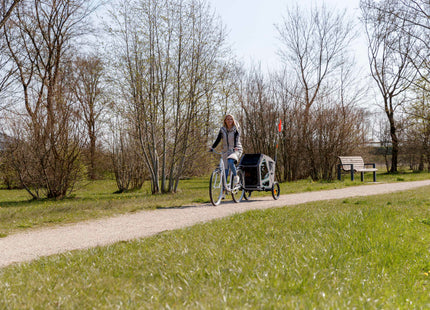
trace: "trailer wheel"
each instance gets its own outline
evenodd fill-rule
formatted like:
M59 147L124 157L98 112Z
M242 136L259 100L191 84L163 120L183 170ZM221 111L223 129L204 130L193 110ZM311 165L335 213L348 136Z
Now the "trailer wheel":
M272 188L271 190L273 199L278 200L280 195L280 188L279 183L275 181L273 185L272 184Z

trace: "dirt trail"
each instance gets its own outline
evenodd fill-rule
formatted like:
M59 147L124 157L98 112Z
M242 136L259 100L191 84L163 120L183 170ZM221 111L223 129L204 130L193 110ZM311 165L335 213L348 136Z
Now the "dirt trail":
M381 194L412 189L418 187L430 185L430 180L405 182L385 184L366 185L332 190L283 195L276 201L270 196L236 204L227 200L216 207L208 204L202 205L142 212L60 226L27 231L22 233L14 234L0 239L0 268L15 263L30 261L42 257L78 249L84 249L153 235L163 231L177 229L247 211L257 209L265 209L299 204L309 202Z

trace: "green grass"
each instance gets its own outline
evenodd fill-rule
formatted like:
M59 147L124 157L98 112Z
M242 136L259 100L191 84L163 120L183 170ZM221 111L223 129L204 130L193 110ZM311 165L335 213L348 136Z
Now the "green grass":
M72 197L61 201L47 200L29 201L29 195L23 190L0 190L0 239L10 234L31 228L37 228L52 225L63 224L133 212L142 210L169 207L176 207L201 203L209 203L208 188L209 177L181 180L179 192L175 194L159 195L151 195L149 182L145 183L142 190L119 194L113 194L117 189L114 180L105 180L80 184ZM357 185L363 185L358 176L358 180L351 182L346 174L344 181L322 182L314 182L310 180L303 180L295 182L281 183L281 194L340 188ZM395 175L379 174L377 178L379 182L393 182L417 180L430 178L430 173L414 173L408 172ZM265 195L270 195L270 193L253 192L253 197ZM367 182L371 180L371 174L367 174L364 185L373 184Z
M48 257L33 262L0 269L0 309L112 309L116 308L133 309L206 309L261 309L422 309L430 307L430 208L429 187L399 193L313 203L263 211L252 211L227 218L130 242L121 242L114 245Z
M119 194L115 194L116 189L115 182L111 180L97 181L86 184L77 190L73 197L59 201L55 200L44 200L30 201L24 190L0 190L0 237L25 229L58 224L71 223L85 220L110 216L118 214L134 212L141 210L188 205L208 201L207 186L207 178L198 178L184 181L183 182L185 189L175 194L155 195L150 195L149 183L141 190Z

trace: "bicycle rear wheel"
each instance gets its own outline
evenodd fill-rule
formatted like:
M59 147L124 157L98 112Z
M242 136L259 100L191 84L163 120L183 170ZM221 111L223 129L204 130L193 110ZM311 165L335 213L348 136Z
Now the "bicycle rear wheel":
M223 191L223 186L222 175L221 170L217 169L212 172L210 180L209 189L209 193L211 202L214 206L219 205L222 199Z
M237 203L241 201L243 198L245 194L245 191L242 184L243 184L244 178L243 172L240 169L239 171L238 169L237 174L239 177L239 183L235 186L231 192L232 197L233 201Z
M244 197L245 200L250 200L252 193L252 191L249 191L245 190Z

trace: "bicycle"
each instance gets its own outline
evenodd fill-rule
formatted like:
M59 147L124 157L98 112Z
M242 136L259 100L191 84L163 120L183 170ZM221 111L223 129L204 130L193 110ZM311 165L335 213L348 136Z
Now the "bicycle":
M241 169L237 167L237 174L239 177L239 182L236 184L234 184L231 170L230 173L230 180L227 184L227 177L225 173L225 167L221 152L213 150L210 151L220 156L220 161L218 167L212 172L209 185L209 194L211 202L214 206L219 205L222 199L225 192L230 193L234 202L238 203L244 198L245 192L243 187L244 175Z

